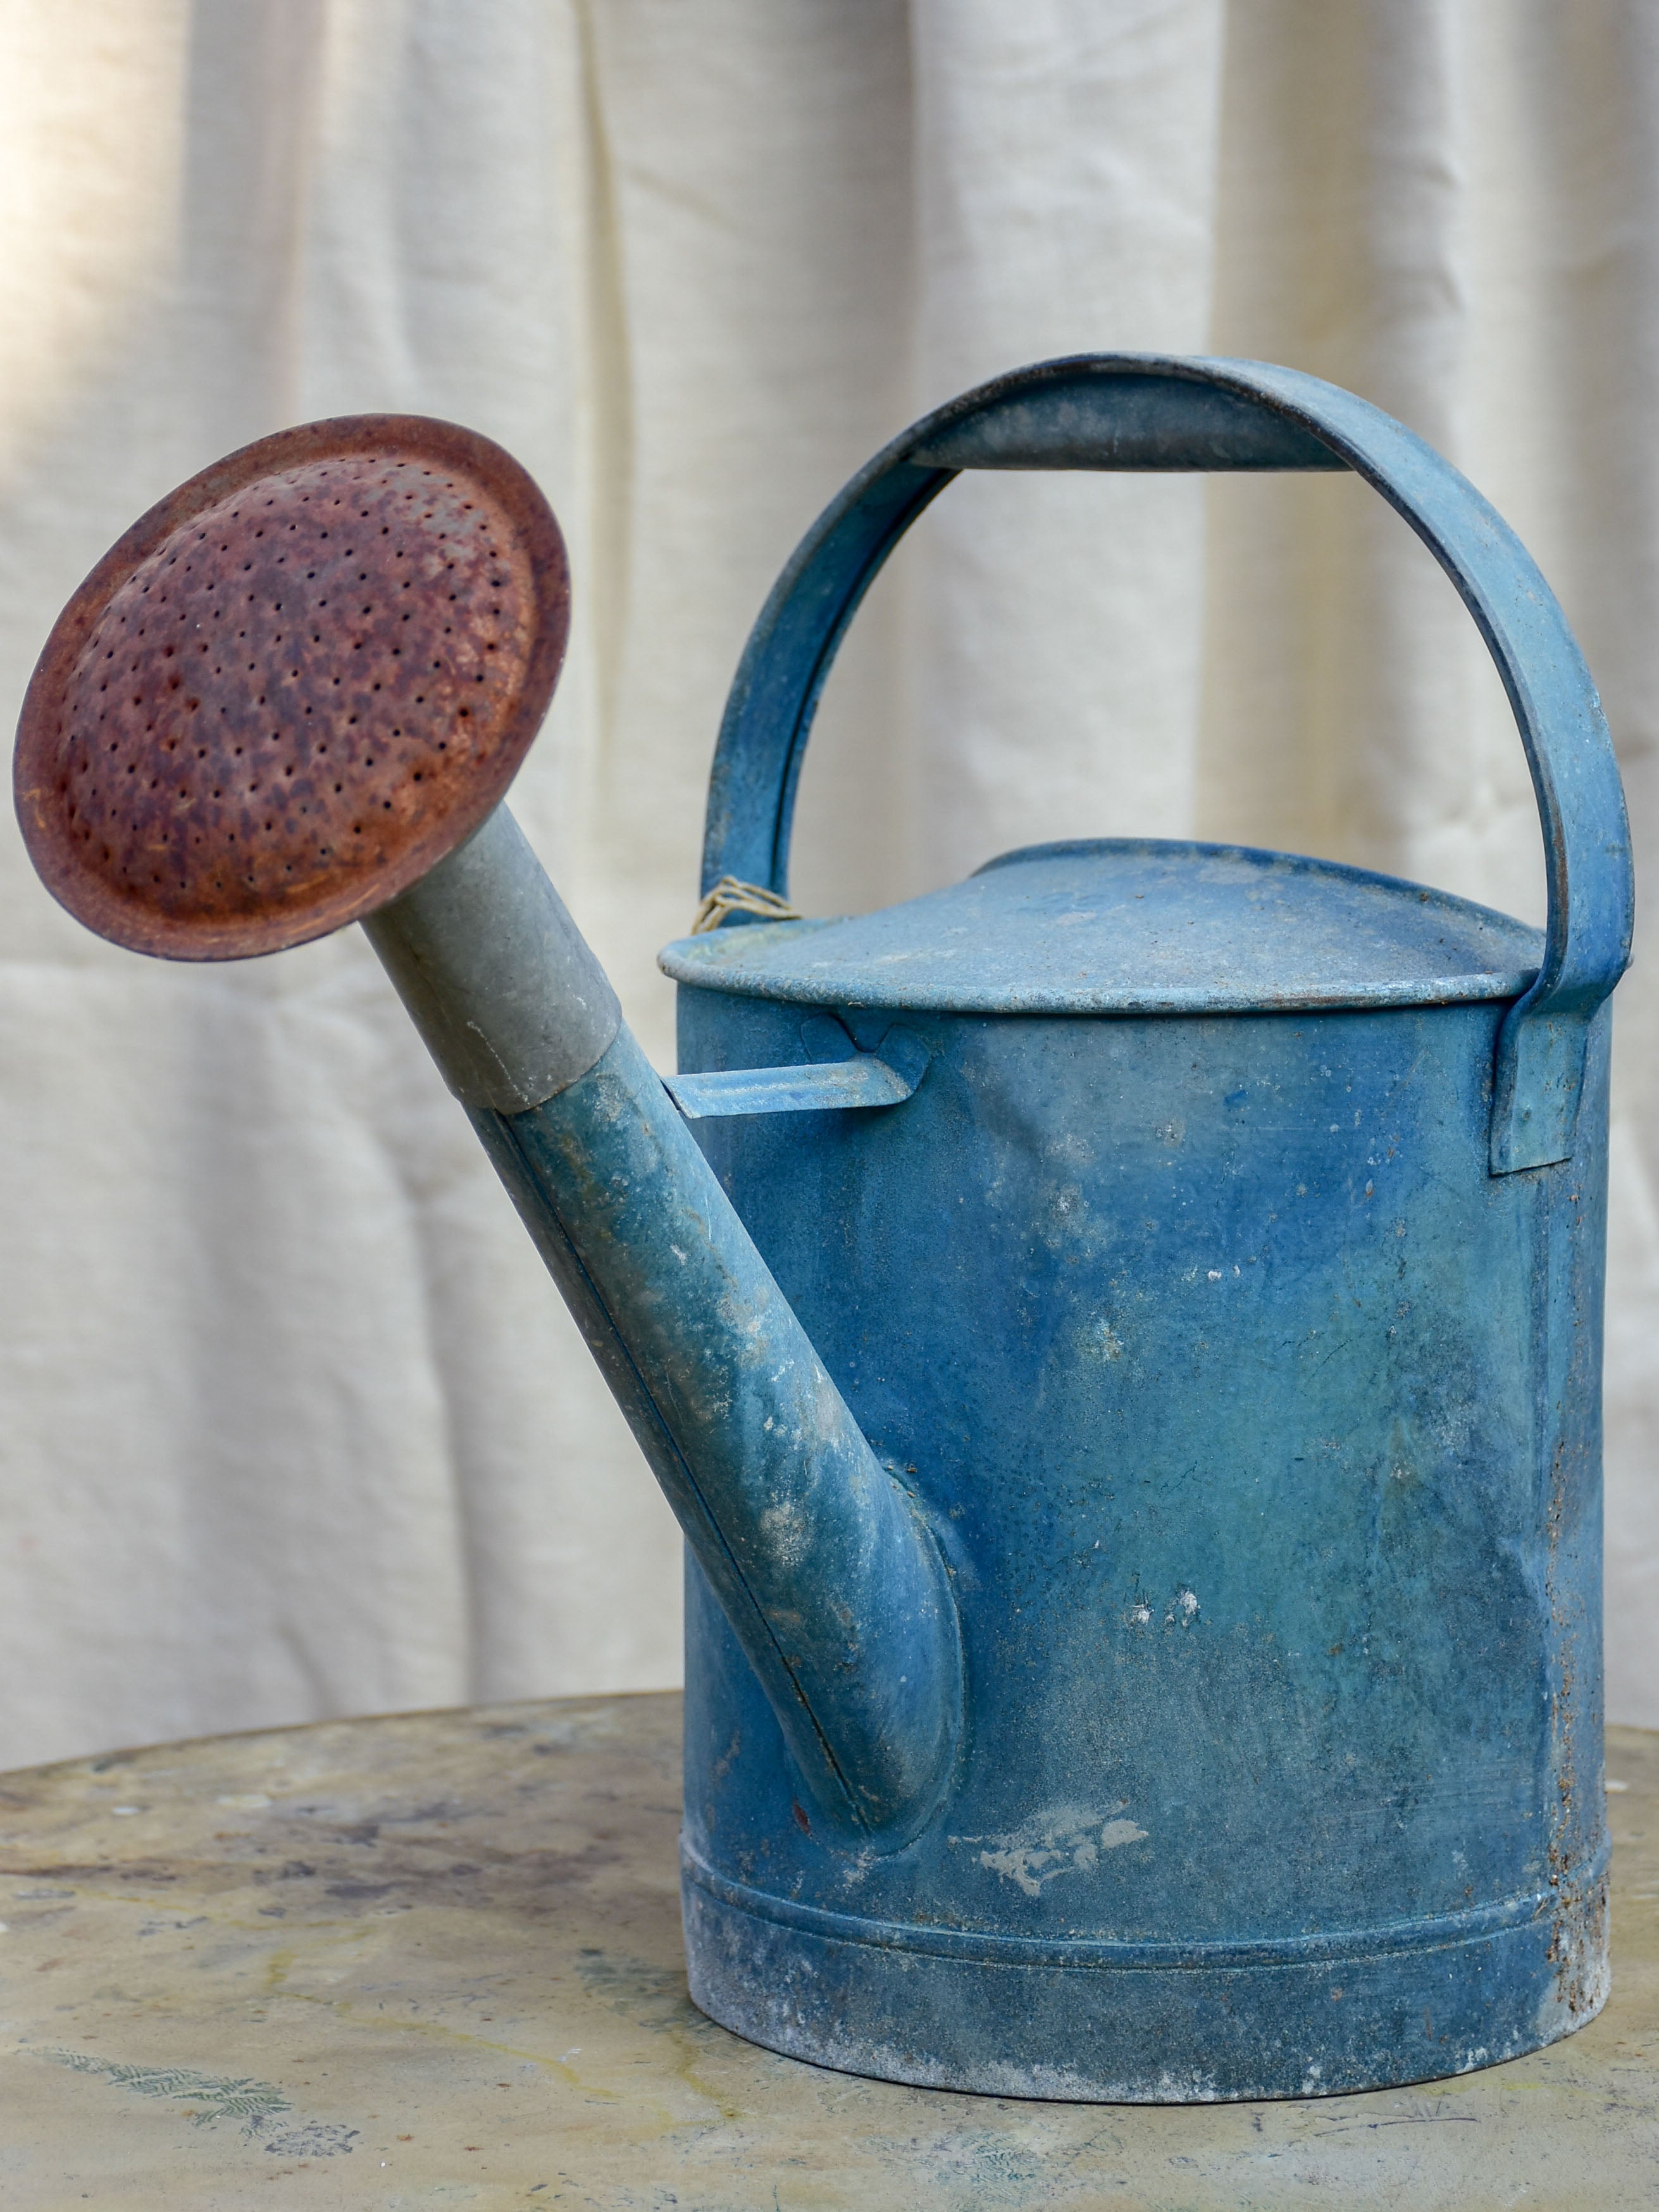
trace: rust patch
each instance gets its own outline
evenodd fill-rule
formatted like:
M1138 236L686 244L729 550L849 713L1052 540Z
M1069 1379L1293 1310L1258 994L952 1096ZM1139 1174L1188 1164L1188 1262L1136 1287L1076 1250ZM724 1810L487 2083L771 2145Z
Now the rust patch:
M134 526L95 568L60 617L33 678L20 726L15 776L19 816L33 863L59 902L100 934L137 950L188 960L246 957L323 935L395 897L480 824L507 790L550 700L568 630L568 570L557 525L531 478L498 447L458 427L408 416L321 422L260 441L191 479Z

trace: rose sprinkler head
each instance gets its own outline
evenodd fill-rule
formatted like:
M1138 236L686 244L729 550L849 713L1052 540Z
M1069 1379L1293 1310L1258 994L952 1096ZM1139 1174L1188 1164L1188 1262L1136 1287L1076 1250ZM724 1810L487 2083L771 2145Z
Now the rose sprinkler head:
M147 513L98 563L59 617L33 676L21 721L15 769L18 814L33 862L53 896L90 929L128 948L177 959L234 959L319 938L394 899L486 821L512 781L550 702L568 635L569 574L557 522L526 471L486 438L422 416L369 416L319 422L258 441L201 472Z

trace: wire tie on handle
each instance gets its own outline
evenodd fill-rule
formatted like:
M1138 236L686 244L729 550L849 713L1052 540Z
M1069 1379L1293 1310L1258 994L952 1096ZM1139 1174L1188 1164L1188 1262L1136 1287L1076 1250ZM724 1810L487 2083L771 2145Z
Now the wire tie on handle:
M741 913L768 921L805 919L799 909L773 891L728 875L720 878L699 903L690 931L693 935L707 933L719 928L730 915Z

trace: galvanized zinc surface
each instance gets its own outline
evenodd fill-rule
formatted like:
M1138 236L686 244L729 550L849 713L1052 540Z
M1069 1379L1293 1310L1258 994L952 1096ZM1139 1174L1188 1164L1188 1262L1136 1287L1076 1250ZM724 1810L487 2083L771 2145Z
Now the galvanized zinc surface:
M790 1002L980 1012L1125 1013L1231 1012L1457 1003L1513 999L1528 986L1541 959L1542 934L1506 916L1439 891L1336 863L1231 846L1136 838L1029 847L992 861L966 882L868 915L730 927L669 945L660 964L677 981Z
M957 1596L969 1703L962 1759L940 1815L903 1850L846 1851L795 1789L771 1711L696 1577L688 1584L685 1872L692 1991L714 2018L793 2055L939 2087L1107 2101L1310 2094L1457 2073L1566 2033L1601 2001L1604 1833L1599 1783L1599 1271L1604 1224L1606 1015L1593 1030L1575 1161L1529 1176L1492 1176L1485 1143L1500 1004L1129 1018L849 1013L851 1042L883 1053L903 1030L930 1060L910 1100L878 1111L700 1121L697 1139L878 1461L903 1479L941 1545ZM823 1017L769 1000L690 988L680 994L680 1060L688 1067L773 1068L815 1044Z

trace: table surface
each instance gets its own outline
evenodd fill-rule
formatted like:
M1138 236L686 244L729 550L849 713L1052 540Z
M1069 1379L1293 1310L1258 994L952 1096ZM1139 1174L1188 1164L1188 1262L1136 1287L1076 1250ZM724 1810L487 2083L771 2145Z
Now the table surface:
M834 2074L757 2050L702 2019L685 1994L676 1880L679 1699L665 1695L557 1701L319 1725L131 1752L0 1777L0 2201L10 2212L100 2206L586 2206L649 2212L1013 2212L1026 2206L1249 2212L1262 2208L1652 2207L1659 2202L1659 1734L1610 1731L1615 1990L1601 2018L1551 2050L1445 2084L1299 2102L1171 2108L1054 2106L898 2087Z

